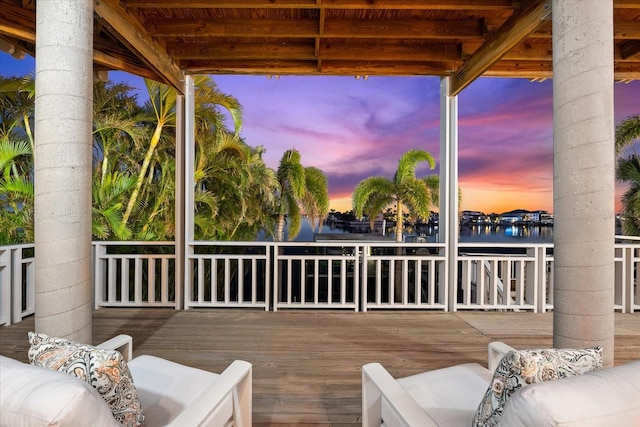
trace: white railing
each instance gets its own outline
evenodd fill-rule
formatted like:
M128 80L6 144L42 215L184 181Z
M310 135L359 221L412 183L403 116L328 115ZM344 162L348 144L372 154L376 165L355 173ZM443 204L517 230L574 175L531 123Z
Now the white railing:
M615 251L615 309L623 312L627 312L631 313L640 311L640 289L638 285L638 276L640 273L640 238L625 238L623 242L616 244Z
M249 307L269 309L271 258L271 249L269 243L233 242L192 242L188 255L186 286L184 308L211 307Z
M174 242L93 242L94 258L94 289L95 307L131 307L152 306L157 307L176 306L176 289L175 284L182 282L176 277Z
M495 309L532 310L536 312L542 312L553 308L551 298L553 294L553 245L549 244L530 245L516 244L505 245L481 244L466 245L460 244L458 261L460 276L456 307L460 309Z
M0 324L8 325L19 322L25 317L34 313L35 307L34 269L33 244L0 246Z
M155 306L181 308L228 307L258 308L266 310L294 309L348 309L356 311L383 309L481 310L523 310L542 312L553 309L553 244L460 244L456 263L450 265L444 255L444 245L432 243L364 243L360 241L342 241L334 243L212 242L192 242L187 249L184 278L177 270L173 242L93 242L95 308L116 306L135 307ZM15 323L34 312L34 271L33 244L0 246L0 325ZM640 312L640 292L638 284L640 265L640 240L618 236L615 246L615 310L622 312ZM452 265L458 268L458 284L453 293L447 283L448 269ZM176 289L176 284L185 282L185 289Z
M360 275L359 262L361 249L357 242L346 242L342 243L273 243L274 261L274 287L273 309L284 308L342 308L358 310L358 306L360 286Z
M363 277L362 284L363 293L362 304L362 310L377 309L447 309L446 260L444 253L444 244L407 244L381 243L363 245L362 273Z

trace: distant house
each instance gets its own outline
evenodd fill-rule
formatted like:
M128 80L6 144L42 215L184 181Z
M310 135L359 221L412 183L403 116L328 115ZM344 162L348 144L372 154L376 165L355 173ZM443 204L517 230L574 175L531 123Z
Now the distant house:
M463 210L460 219L461 224L476 224L485 223L487 216L483 212L475 211Z
M529 216L532 212L522 209L515 210L501 214L501 223L510 224L520 223L525 221Z
M502 213L500 222L504 224L528 223L541 224L553 224L553 215L544 210L530 211L522 209L518 209L513 211Z

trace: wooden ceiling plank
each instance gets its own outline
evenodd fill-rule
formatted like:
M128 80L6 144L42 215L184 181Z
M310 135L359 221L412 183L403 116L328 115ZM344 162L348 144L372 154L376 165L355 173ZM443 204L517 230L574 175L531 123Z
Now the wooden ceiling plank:
M456 95L499 60L512 48L518 44L539 26L542 21L551 13L551 1L539 0L530 4L527 8L508 19L493 37L480 47L452 76L450 97Z
M156 43L152 40L144 28L132 17L121 8L116 0L97 0L94 6L94 12L103 18L115 31L120 36L121 40L131 47L142 61L147 63L150 67L170 85L180 93L184 93L184 75L180 69L173 63L165 51Z

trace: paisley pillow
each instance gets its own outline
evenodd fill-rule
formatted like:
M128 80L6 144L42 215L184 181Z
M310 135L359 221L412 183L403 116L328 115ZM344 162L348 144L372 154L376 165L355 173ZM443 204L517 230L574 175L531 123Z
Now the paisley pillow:
M491 382L477 410L472 423L472 427L489 426L497 426L502 415L504 406L509 397L520 388L529 384L538 383L560 378L571 377L602 368L602 348L598 346L593 348L583 350L561 349L517 350L508 352L500 361L495 371Z
M31 345L28 353L29 361L33 365L67 373L75 376L85 381L95 388L108 404L115 419L123 425L130 427L143 426L144 420L140 401L129 370L125 360L117 350L102 349L89 345L78 343L61 338L50 337L40 333L29 332L29 341Z

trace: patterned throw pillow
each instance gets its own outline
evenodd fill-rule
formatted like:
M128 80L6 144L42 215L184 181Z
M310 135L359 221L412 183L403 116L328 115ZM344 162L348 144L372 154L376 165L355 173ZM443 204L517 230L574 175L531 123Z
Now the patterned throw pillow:
M29 361L33 365L68 373L85 381L95 388L107 403L115 419L122 424L128 427L136 427L144 424L144 417L139 399L130 372L122 355L116 350L101 349L90 345L82 344L60 338L55 338L39 333L29 332L29 341L31 345L28 353Z
M491 382L477 410L472 423L472 427L497 426L502 415L504 406L509 397L519 389L525 385L574 376L600 369L602 365L602 348L598 346L593 348L583 350L561 349L521 350L509 351L500 361L495 371Z

